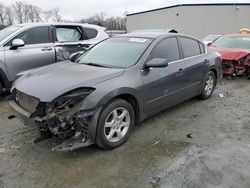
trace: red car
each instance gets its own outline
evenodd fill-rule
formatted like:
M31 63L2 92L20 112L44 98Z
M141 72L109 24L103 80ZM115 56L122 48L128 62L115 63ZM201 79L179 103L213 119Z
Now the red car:
M223 68L223 73L226 78L233 78L236 76L248 76L250 73L250 34L233 34L231 35L226 35L219 38L209 45L211 49L217 52L221 55Z

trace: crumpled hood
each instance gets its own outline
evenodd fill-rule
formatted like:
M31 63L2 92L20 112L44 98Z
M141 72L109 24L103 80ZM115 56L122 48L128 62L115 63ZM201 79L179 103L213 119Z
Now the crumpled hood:
M121 75L125 71L122 69L115 69L99 67L91 66L77 63L73 63L69 61L63 61L65 62L57 63L29 71L14 82L14 87L18 90L24 93L37 98L44 102L50 102L54 99L63 94L74 89L82 87L93 87L98 83L103 82L110 79Z
M213 50L217 52L221 55L223 60L236 60L236 61L244 57L249 54L250 54L250 50L246 49L233 48L229 48L215 47L209 47Z

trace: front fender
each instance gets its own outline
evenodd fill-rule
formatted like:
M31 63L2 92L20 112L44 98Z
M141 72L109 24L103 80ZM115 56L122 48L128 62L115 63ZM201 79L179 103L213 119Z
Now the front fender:
M91 110L105 105L113 99L121 95L129 95L134 97L137 101L139 105L142 104L142 98L137 90L130 88L125 87L123 88L119 88L106 93L107 94L100 93L102 92L95 91L93 95L91 94L80 104L79 109L84 111L85 110Z
M83 111L89 111L93 112L93 115L91 115L90 120L88 124L89 128L89 133L90 139L94 142L95 142L96 136L96 132L100 115L105 105L109 103L112 99L116 98L122 95L129 95L134 97L137 101L139 108L139 112L141 112L142 106L141 96L140 98L136 90L129 88L120 88L115 90L114 90L101 97L97 97L91 96L91 95L86 98L83 103L81 103L79 107L79 111L85 112ZM138 115L140 116L139 119L141 116L141 114Z

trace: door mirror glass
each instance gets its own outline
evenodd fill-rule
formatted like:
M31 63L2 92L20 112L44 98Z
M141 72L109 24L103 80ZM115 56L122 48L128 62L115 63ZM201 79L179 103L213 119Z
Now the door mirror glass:
M168 65L168 60L163 58L154 58L150 60L151 61L146 62L146 68L152 68L150 67L154 68L158 68L167 67Z
M18 49L16 48L21 47L25 46L25 42L21 39L15 39L13 40L11 45L12 49Z

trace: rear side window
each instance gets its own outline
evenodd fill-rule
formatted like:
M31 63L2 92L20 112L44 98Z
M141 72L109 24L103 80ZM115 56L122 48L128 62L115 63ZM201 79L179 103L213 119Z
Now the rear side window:
M30 29L27 30L17 35L8 45L10 45L14 39L22 39L27 45L30 44L35 44L48 43L50 42L49 37L49 27L45 26L41 26L43 27L38 27Z
M204 44L203 45L200 41L199 43L200 49L201 54L204 54L205 53L205 49Z
M60 42L76 42L81 40L82 36L81 30L77 27L56 27L56 33L57 41Z
M199 42L195 40L188 38L180 38L180 42L182 47L183 53L184 58L192 57L193 56L200 55L201 53Z
M175 61L180 59L180 54L178 45L177 40L175 37L171 37L173 38L168 38L161 41L157 45L153 50L150 55L150 60L154 58L162 58L166 59L170 62Z
M87 39L91 39L96 37L98 33L98 31L94 29L90 28L83 28L84 31L86 35Z

